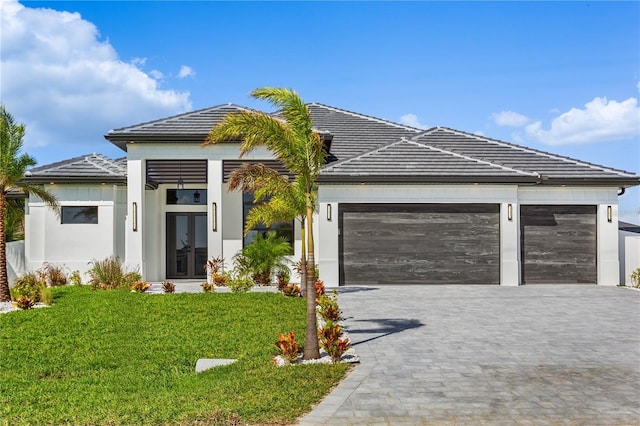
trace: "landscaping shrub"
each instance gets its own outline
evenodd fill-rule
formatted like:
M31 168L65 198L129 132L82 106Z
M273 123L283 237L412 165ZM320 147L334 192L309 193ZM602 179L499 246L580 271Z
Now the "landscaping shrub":
M40 300L43 303L48 306L51 306L53 303L53 295L52 291L50 287L43 287L41 291L41 295Z
M78 270L74 270L69 276L68 278L68 282L73 285L76 286L81 286L82 284L82 278L80 273Z
M30 309L34 306L35 302L34 299L26 296L22 296L18 298L16 302L16 306L20 309L25 310Z
M292 250L289 242L283 237L278 237L276 231L269 231L263 236L259 236L250 244L243 248L241 252L234 256L234 260L237 268L240 275L250 275L257 285L270 285L274 274L288 269L286 257L290 255Z
M342 356L350 347L350 342L348 338L342 338L343 333L342 328L337 322L330 321L326 321L323 327L318 330L318 334L320 347L324 349L331 358L334 363L339 362Z
M331 321L336 322L340 320L342 313L337 302L337 292L338 291L334 290L331 295L326 294L321 296L317 299L318 311L321 317L325 321Z
M316 301L318 301L321 296L325 295L326 291L326 290L325 286L322 280L318 279L315 284L315 289Z
M140 293L145 292L153 285L149 283L144 281L137 281L132 284L131 289L134 292Z
M96 260L90 262L91 268L88 272L90 279L89 283L93 289L106 289L127 288L131 287L133 283L141 279L141 275L136 271L127 271L119 257L112 256L100 261Z
M44 262L42 267L36 270L36 274L45 282L47 286L51 287L62 286L67 284L67 278L62 267L57 266L47 262Z
M291 297L300 297L301 295L301 290L299 286L294 284L287 284L282 288L282 292L284 296Z
M278 290L282 291L289 283L290 278L288 269L287 271L282 270L284 271L279 271L277 275L277 286Z
M223 270L224 268L224 259L221 257L215 257L217 258L212 258L207 261L205 268L210 277L213 284L217 286L225 286L228 279L226 275Z
M202 288L205 293L208 293L215 292L215 285L212 283L207 282L203 282L201 285Z
M172 282L168 281L164 281L162 285L162 286L164 293L174 293L176 288L175 284Z
M42 294L42 289L46 287L46 284L44 280L34 272L29 272L15 280L14 286L11 290L11 293L13 300L17 300L21 297L26 297L31 299L35 302L39 302Z
M228 281L228 285L233 293L244 293L248 292L253 288L254 284L254 280L248 277L239 274L233 277Z
M292 363L297 361L299 350L299 345L295 338L295 332L290 332L287 334L280 333L277 337L279 339L274 343L280 351L280 355L285 358L288 362Z
M640 268L637 268L631 275L631 279L634 286L635 287L639 288L640 286Z

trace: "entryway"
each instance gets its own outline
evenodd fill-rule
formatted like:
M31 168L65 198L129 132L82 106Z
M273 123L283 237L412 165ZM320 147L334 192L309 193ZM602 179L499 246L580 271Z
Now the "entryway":
M180 212L171 212L166 214L167 234L166 266L167 264L166 277L172 279L206 278L205 266L207 259L207 218L206 213Z

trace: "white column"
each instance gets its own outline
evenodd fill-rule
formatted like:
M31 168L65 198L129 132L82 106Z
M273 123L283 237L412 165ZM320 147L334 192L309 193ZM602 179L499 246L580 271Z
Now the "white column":
M208 257L223 257L223 219L222 198L223 184L222 180L223 176L222 164L222 160L208 160L207 195L208 205L207 209L208 225Z
M519 209L519 204L515 202L502 202L500 208L500 284L504 286L518 286L520 283L520 239L519 220L520 216Z
M598 254L597 271L597 283L600 285L607 285L614 286L620 284L619 268L618 223L618 204L599 204L597 215L597 250ZM609 223L609 216L611 220Z
M338 203L326 203L320 202L319 212L315 217L315 224L314 234L318 237L315 239L316 259L318 266L320 279L322 279L326 287L337 287L339 284L339 239L338 216Z
M125 261L128 267L139 267L143 281L146 275L144 248L144 220L145 204L144 206L145 165L144 160L127 160L127 212L125 236Z

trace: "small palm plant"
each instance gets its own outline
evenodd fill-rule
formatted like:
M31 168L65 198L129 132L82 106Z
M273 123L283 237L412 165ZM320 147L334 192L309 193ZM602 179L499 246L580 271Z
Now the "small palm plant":
M286 257L292 254L291 244L283 237L278 237L276 231L269 231L262 236L258 236L252 243L248 245L239 253L233 258L241 275L250 275L258 285L270 285L275 274L282 271L288 270L288 263Z

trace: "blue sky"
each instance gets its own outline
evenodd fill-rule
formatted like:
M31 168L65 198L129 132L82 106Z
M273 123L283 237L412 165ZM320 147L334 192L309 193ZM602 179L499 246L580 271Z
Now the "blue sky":
M404 2L152 2L21 2L2 0L0 99L18 120L27 125L26 147L40 165L96 151L116 158L124 154L102 137L110 129L228 102L265 109L247 95L254 87L285 86L297 90L305 99L421 127L446 126L640 174L640 2L583 2ZM620 197L622 219L639 222L640 192L637 188Z

